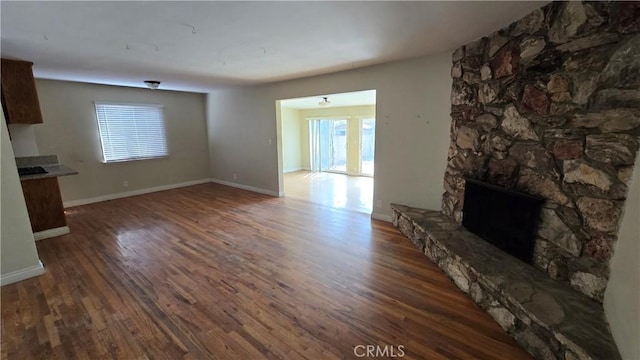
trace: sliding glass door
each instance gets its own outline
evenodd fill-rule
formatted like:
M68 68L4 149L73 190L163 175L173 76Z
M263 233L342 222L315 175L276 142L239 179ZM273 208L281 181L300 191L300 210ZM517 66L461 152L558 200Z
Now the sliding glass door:
M366 118L361 120L360 128L361 134L361 140L360 167L362 175L373 176L374 174L374 161L375 139L375 119L371 118Z
M310 146L311 166L313 171L328 171L345 173L347 169L347 121L343 119L314 119L310 121Z

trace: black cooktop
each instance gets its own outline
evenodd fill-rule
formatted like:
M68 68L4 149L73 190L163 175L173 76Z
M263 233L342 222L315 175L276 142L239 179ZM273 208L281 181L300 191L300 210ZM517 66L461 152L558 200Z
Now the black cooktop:
M48 172L42 167L40 166L35 166L33 167L24 167L18 168L18 174L21 176L27 175L44 174Z

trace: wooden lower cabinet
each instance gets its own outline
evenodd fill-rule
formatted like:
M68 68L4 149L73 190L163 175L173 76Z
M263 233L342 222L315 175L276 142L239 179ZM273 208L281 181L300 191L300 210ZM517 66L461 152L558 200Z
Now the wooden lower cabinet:
M57 177L23 180L21 182L26 204L31 223L32 229L34 233L50 229L62 227L66 226L66 222L62 200Z

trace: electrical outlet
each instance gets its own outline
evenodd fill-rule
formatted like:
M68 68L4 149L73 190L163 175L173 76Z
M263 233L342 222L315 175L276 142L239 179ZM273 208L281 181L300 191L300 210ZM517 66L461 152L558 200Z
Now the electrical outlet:
M375 207L379 209L383 207L383 203L382 200L376 200L375 205Z
M268 141L270 146L271 145L273 141L271 140L273 139L269 139Z
M128 187L129 185L128 181L126 180L124 180L122 184L123 184L123 187Z
M237 174L234 173L233 175L233 179L236 180L237 180Z

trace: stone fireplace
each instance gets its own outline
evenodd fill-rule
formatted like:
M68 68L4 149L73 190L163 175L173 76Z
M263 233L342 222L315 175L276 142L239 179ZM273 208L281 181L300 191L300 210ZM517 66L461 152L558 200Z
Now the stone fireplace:
M640 23L637 2L603 3L559 2L552 3L499 31L457 49L453 54L451 103L452 107L451 141L444 180L443 213L461 223L464 198L464 178L469 177L544 198L545 202L535 240L533 264L554 279L568 282L576 289L601 303L609 274L609 265L618 229L618 224L638 146L640 131Z
M640 141L640 2L572 2L552 2L504 28L455 50L452 57L451 132L441 211L427 210L392 204L394 225L522 346L538 359L620 359L619 354L609 328L602 305L619 225ZM482 234L464 229L465 191L469 179L541 199L538 224L532 228L533 256L522 261L481 239Z

